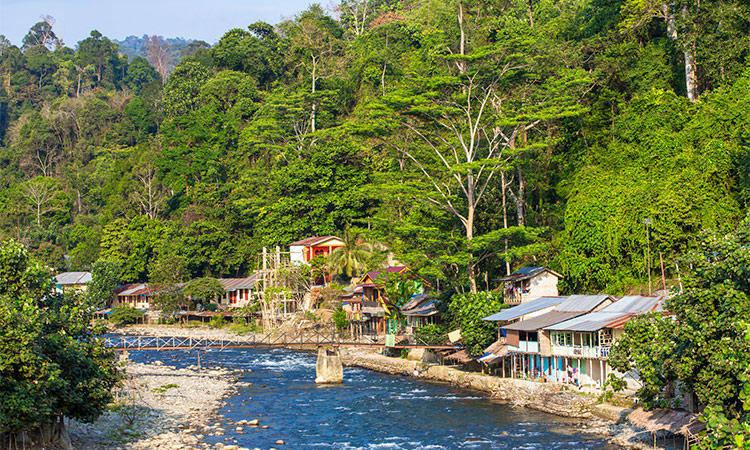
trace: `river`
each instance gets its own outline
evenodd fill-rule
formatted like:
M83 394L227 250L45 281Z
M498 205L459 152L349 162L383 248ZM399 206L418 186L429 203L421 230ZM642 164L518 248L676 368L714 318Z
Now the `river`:
M233 444L251 448L331 449L338 450L370 449L409 450L428 449L615 449L606 444L603 437L582 432L585 422L568 419L492 401L484 394L408 377L395 377L357 368L344 368L345 382L340 385L315 385L315 355L280 349L238 349L200 352L201 365L247 370L239 380L253 384L240 388L236 395L226 399L226 405L218 412L233 421L258 419L269 429L247 428L242 435L231 431L237 426L227 422L225 436L206 436L205 442ZM181 367L199 363L197 352L176 351L162 352L140 351L131 353L131 359L137 362L160 360L166 364ZM279 438L285 440L285 445L274 445ZM236 440L225 440L229 435Z

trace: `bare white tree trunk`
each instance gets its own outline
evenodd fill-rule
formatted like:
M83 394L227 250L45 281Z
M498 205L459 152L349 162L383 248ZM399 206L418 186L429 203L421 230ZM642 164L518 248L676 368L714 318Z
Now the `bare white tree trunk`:
M693 102L697 100L699 95L698 88L697 72L694 54L695 50L693 45L687 44L684 49L686 91L688 99ZM677 30L675 17L671 6L667 3L662 3L662 10L667 27L667 35L674 41L676 45L680 46L678 39L679 38ZM682 14L684 19L687 15L687 7L683 5Z

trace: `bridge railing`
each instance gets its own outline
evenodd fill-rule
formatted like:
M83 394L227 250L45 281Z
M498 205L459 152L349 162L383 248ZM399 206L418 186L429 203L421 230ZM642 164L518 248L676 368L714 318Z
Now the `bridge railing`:
M227 348L246 347L316 346L321 345L346 346L359 346L363 345L386 346L388 341L382 336L359 336L353 337L347 333L341 333L332 330L328 331L317 330L302 332L276 332L265 334L258 333L230 338L208 337L186 337L128 336L104 337L106 347L122 350L154 349L158 350L163 349ZM408 335L398 335L392 342L396 345L402 345L428 347L439 347L447 345L447 338L432 336Z

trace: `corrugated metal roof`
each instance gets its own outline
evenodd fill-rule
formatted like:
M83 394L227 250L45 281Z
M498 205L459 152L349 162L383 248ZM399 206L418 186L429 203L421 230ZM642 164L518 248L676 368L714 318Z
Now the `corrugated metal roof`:
M321 243L331 239L336 239L341 240L337 236L324 236L318 237L318 236L306 238L289 244L291 246L313 246Z
M254 273L248 277L244 278L222 278L218 279L225 291L234 291L238 289L250 289L256 286L258 281L258 277L256 273Z
M509 308L484 318L482 320L493 321L497 321L512 320L531 313L550 307L558 305L564 301L566 297L541 297L519 305Z
M658 304L662 302L663 297L657 296L624 296L619 298L616 302L602 309L602 311L611 312L643 313L654 310Z
M608 299L614 302L615 298L608 295L571 295L554 309L557 311L564 312L583 312L583 313L591 311Z
M546 267L536 266L532 266L519 269L508 276L496 279L493 281L519 281L529 279L533 277L546 271L551 273L559 278L564 278L560 274Z
M530 319L504 326L502 328L507 330L532 331L543 329L548 326L562 322L584 314L586 312L563 312L554 310L531 318Z
M598 311L583 315L560 323L545 327L544 329L554 331L596 331L607 327L607 325L614 322L623 317L630 315L630 313Z
M409 301L400 308L403 310L409 310L414 309L418 307L423 303L425 303L428 299L428 293L423 293L421 294L417 294L413 295Z
M436 303L436 300L431 300L413 309L407 310L402 310L402 313L406 316L430 316L438 314L435 303Z
M115 291L118 296L141 295L149 295L154 293L146 284L140 283L131 283L118 287Z
M628 314L626 315L621 317L612 322L607 324L606 328L616 329L620 329L624 328L625 323L629 321L631 319L637 315L633 314Z
M55 278L55 283L61 285L67 285L86 284L90 282L92 278L92 274L89 272L65 272L58 274Z

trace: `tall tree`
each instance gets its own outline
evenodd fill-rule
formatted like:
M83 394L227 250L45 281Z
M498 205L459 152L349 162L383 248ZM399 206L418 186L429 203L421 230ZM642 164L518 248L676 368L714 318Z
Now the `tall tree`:
M121 378L114 352L105 348L103 342L96 336L103 331L91 326L94 308L83 296L55 293L50 275L39 263L30 259L26 250L15 242L0 244L0 312L0 378L0 441L11 442L18 432L39 430L39 436L60 437L64 431L64 416L83 422L92 422L98 418L113 399L112 390ZM57 442L42 442L43 445L55 446Z
M30 206L33 211L36 221L37 226L41 226L42 217L54 212L65 210L67 205L65 196L61 189L57 180L47 177L37 177L27 181L22 186L22 191Z
M297 17L295 21L289 22L282 27L291 42L292 50L290 55L292 64L297 64L303 71L309 75L309 87L313 100L310 111L310 132L315 133L317 128L316 121L318 104L315 99L320 79L330 75L336 62L336 58L342 50L342 43L341 39L343 31L335 21L324 13L318 4L311 6Z
M145 38L144 46L148 61L161 76L162 83L166 83L167 77L170 71L169 62L169 57L168 48L162 36L151 35Z
M63 45L62 41L58 38L52 29L56 21L51 15L45 15L41 17L42 21L36 23L23 38L22 42L22 46L24 50L37 46L45 47L50 50L60 47Z
M359 274L367 269L367 263L372 257L375 250L375 246L368 242L363 241L362 238L347 227L344 231L343 238L344 246L334 249L329 256L329 269L332 274L344 274L350 278Z
M119 47L96 30L92 30L89 37L79 42L76 58L80 66L84 67L88 66L92 66L95 74L97 85L106 82L113 86L119 78L118 70L120 63L118 56Z

